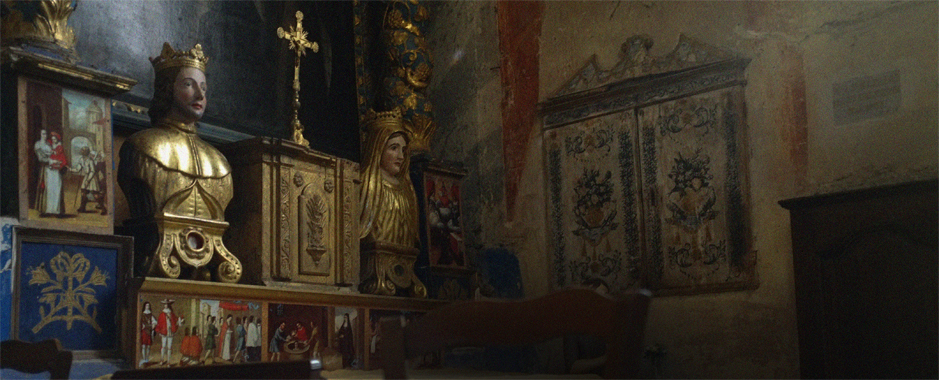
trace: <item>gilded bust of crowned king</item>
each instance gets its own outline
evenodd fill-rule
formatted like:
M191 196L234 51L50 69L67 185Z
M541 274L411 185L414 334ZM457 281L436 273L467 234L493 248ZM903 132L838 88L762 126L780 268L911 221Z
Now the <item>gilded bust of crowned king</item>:
M241 274L241 264L224 246L221 236L228 225L224 220L224 210L233 196L231 168L227 160L216 148L202 140L196 133L196 123L203 115L207 102L205 69L208 61L199 44L187 51L176 51L167 43L158 57L151 59L155 72L154 94L148 114L154 127L132 134L121 147L118 181L127 198L132 218L124 224L135 235L139 261L138 274L207 279L211 276L222 282L237 282Z

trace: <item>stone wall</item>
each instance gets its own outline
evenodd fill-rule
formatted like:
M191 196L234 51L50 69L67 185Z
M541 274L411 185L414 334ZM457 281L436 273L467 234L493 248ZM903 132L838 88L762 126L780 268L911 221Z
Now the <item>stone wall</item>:
M120 95L117 99L147 108L153 92L153 70L148 58L159 55L164 42L168 42L176 49L188 49L199 42L210 60L207 68L208 104L202 122L247 134L289 138L291 132L294 52L288 49L286 41L277 37L276 31L279 26L287 30L296 24L295 12L304 12L303 26L309 40L317 42L320 48L316 54L308 50L301 60L301 101L300 120L306 128L306 136L314 149L351 159L358 159L357 113L355 109L351 4L337 2L240 1L234 2L153 0L149 1L80 1L69 20L76 36L76 50L81 59L78 64L137 80L138 84L128 93Z
M428 93L434 104L438 129L432 142L432 155L438 159L462 162L467 172L460 195L464 200L462 214L467 247L471 261L481 249L505 244L505 229L503 225L506 219L504 183L503 141L500 102L502 91L499 63L498 37L493 3L474 1L430 2L431 22L428 28L428 38L434 61L434 72Z

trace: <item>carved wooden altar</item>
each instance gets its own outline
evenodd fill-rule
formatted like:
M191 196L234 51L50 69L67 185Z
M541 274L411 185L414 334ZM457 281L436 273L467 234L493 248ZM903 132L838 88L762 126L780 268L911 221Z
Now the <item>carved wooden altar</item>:
M593 58L552 97L542 104L548 204L547 216L554 285L604 285L615 293L642 286L658 290L657 294L682 294L756 287L755 254L750 248L744 91L744 71L749 61L683 36L672 53L664 57L650 57L647 53L653 42L644 35L630 38L622 47L623 59L611 70L601 70Z
M244 265L243 283L263 284L324 285L353 286L357 284L359 272L358 211L358 163L323 154L289 141L271 138L256 138L226 145L222 148L233 168L235 195L226 212L226 218L232 222L225 239Z

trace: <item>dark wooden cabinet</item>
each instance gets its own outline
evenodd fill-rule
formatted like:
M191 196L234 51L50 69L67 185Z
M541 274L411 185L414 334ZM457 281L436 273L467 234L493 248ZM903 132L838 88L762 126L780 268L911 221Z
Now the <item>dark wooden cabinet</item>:
M939 240L937 180L872 189L786 200L779 203L790 211L801 369L802 378L936 378L939 373L939 337L937 263Z

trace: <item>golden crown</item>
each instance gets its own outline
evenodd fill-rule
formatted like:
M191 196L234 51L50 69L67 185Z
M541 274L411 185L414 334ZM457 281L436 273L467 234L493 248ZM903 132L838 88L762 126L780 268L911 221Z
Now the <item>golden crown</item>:
M403 124L403 116L399 108L396 107L390 111L379 112L369 109L362 118L361 123L365 129L373 129L379 127L385 127L389 125L395 128L400 128Z
M193 67L205 72L208 61L208 57L204 55L201 45L197 44L191 49L187 51L175 51L168 42L165 42L162 49L161 54L157 57L149 58L156 71L160 71L165 69L179 67Z

